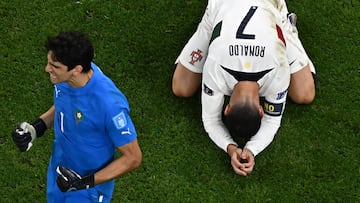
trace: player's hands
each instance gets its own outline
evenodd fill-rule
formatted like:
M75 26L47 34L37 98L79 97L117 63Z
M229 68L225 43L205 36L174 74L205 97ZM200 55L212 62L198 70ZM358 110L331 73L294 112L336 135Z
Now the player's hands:
M74 171L70 169L68 169L62 166L58 166L56 170L59 175L57 178L57 182L56 180L58 186L62 192L66 192L79 190L86 189L93 187L94 187L94 175L85 176L83 177Z
M243 150L234 146L232 146L228 148L228 152L231 158L231 164L235 173L244 176L246 176L251 173L253 169L255 164L255 160L253 155L251 151L249 149L245 149Z
M240 162L241 164L240 169L247 174L250 174L253 170L255 163L255 159L253 153L248 149L246 148L242 150L242 152L240 156Z
M36 133L34 126L26 122L22 122L12 133L12 137L14 142L20 150L22 152L28 151L32 146L33 141L35 140L37 136Z

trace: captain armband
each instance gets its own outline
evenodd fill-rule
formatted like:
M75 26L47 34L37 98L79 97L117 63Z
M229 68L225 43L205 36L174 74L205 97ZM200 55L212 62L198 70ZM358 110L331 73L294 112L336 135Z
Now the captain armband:
M284 103L272 103L265 100L263 104L263 108L265 113L271 116L281 116L281 115L283 111Z

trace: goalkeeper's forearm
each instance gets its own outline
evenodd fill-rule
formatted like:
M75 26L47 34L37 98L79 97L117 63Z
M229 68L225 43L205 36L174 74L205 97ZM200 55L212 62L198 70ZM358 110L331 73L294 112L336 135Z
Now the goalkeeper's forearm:
M55 112L55 107L53 106L51 106L47 111L40 116L40 117L44 122L46 124L47 128L49 128L53 125Z
M31 124L34 128L36 132L36 137L40 137L44 134L47 129L48 128L52 126L54 119L55 112L55 108L54 105L50 107L49 110L42 114L38 119L31 123Z

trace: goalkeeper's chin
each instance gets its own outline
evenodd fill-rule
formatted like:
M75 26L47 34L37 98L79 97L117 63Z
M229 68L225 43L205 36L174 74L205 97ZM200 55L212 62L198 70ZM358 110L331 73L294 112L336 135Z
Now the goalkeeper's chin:
M51 83L53 84L57 84L62 82L63 81L59 81L58 77L54 76L50 74L49 77Z

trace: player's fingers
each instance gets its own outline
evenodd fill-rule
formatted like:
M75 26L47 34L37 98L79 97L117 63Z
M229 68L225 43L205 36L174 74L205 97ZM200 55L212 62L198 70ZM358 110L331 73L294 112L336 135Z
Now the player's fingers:
M239 159L237 157L233 157L231 161L231 164L235 173L243 176L246 176L246 172L243 169L246 167L241 163L240 163Z
M244 168L242 171L247 174L249 174L253 171L253 167L249 167L251 168Z
M59 187L59 188L62 192L66 192L70 187L70 185L67 181L64 176L61 175L60 174L56 180L57 184Z
M22 143L26 144L30 142L31 140L31 136L29 135L25 135L13 134L13 141L17 143L21 143L24 144Z
M56 169L59 174L63 176L67 179L70 180L74 180L81 179L81 176L76 173L73 171L66 168L62 166L58 166L57 169Z
M20 151L23 152L27 151L29 147L29 143L25 143L27 144L16 144Z
M248 174L252 172L255 164L255 162L251 161L253 162L244 163L244 166L243 171L244 171Z
M250 160L246 160L246 162L243 162L244 167L246 168L250 168L254 166L255 165L255 161L252 159L248 159Z
M233 165L233 169L235 173L239 175L246 176L247 174L245 171L237 167L234 167Z
M239 160L239 158L235 155L234 154L231 158L231 163L233 167L240 168L242 167L242 165Z
M26 132L22 129L20 128L16 128L12 133L12 137L14 140L15 141L31 141L31 138L30 133Z

